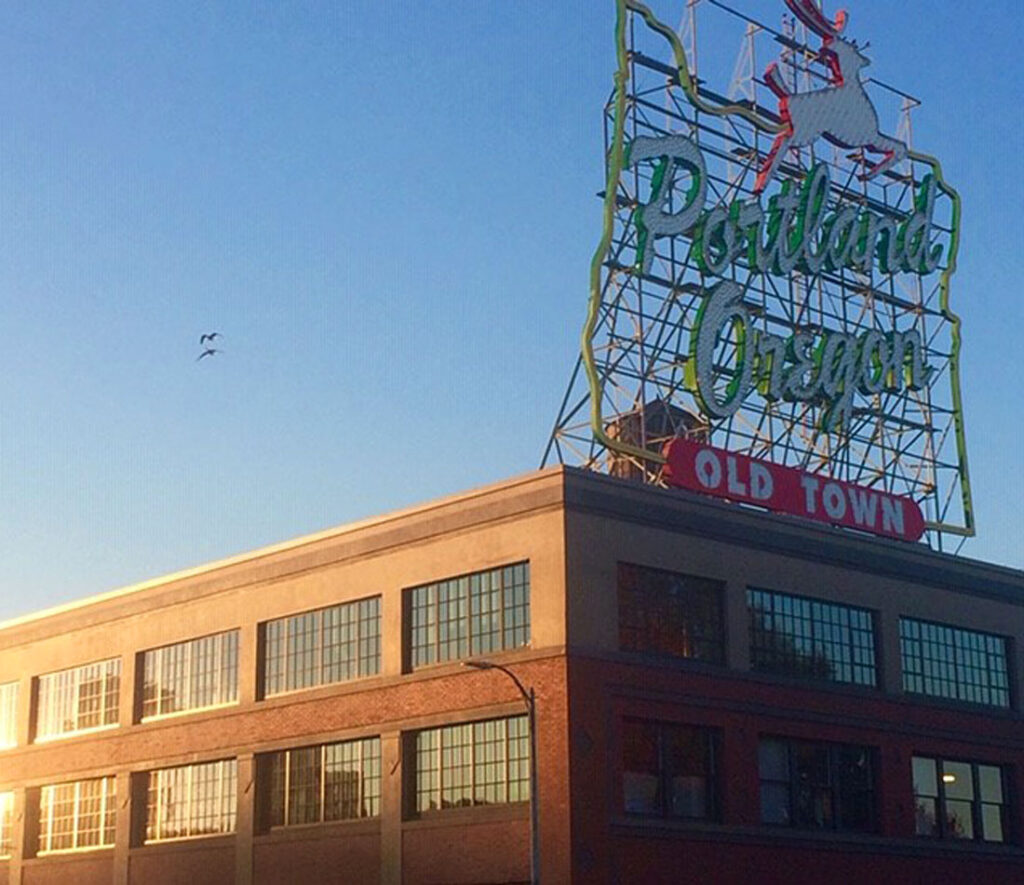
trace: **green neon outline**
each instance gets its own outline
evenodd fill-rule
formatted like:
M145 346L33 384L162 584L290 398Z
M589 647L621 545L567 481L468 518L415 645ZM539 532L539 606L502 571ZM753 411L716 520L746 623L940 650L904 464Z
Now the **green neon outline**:
M640 15L648 27L665 38L671 48L680 85L692 105L703 112L716 116L741 116L763 132L778 133L783 126L763 119L750 109L736 104L711 106L697 94L683 47L673 29L659 21L650 9L639 0L616 0L615 38L617 67L614 76L614 132L607 159L608 165L604 197L602 234L590 264L590 291L586 318L581 337L581 356L589 388L591 429L595 440L609 450L663 464L664 456L614 440L605 433L601 402L604 392L598 373L592 343L599 316L602 296L601 270L613 236L618 184L625 165L626 88L629 80L629 56L626 40L626 25L630 12ZM927 528L970 537L975 534L974 517L966 444L966 435L960 378L961 319L950 307L951 279L956 270L960 239L961 201L959 193L946 182L940 162L930 155L911 150L908 157L931 166L938 187L952 202L951 231L947 265L940 277L940 308L951 327L950 378L956 444L959 458L964 527L940 522L926 524Z

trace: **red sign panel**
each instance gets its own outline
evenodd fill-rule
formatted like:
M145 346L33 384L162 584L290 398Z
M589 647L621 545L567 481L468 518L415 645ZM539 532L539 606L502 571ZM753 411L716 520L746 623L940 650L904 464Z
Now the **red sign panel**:
M667 462L663 473L669 485L732 500L759 505L767 509L908 541L918 541L925 529L923 514L916 503L908 497L893 495L870 488L828 478L683 439L675 439L666 445L664 452Z

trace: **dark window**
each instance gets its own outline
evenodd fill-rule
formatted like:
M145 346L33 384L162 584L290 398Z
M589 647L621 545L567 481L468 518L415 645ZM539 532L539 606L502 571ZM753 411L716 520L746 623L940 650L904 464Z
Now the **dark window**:
M380 811L381 779L381 753L379 736L365 739L280 751L269 755L261 762L267 775L263 778L266 825L270 827L289 826L378 816Z
M1000 707L1010 707L1007 640L1000 636L907 618L900 618L901 657L904 691L932 696Z
M869 832L875 830L875 803L872 749L864 747L766 738L759 743L762 821L767 824L806 829L847 830Z
M724 661L724 634L722 610L723 582L624 563L620 563L618 570L618 588L620 644L622 649L720 663Z
M508 718L461 724L420 731L415 736L414 780L415 784L415 813L458 807L529 801L530 760L528 722L526 715Z
M530 642L530 574L528 561L517 564L467 575L407 590L406 597L411 668L524 646Z
M712 732L703 728L642 720L626 719L623 730L623 787L624 809L627 814L682 819L713 819L715 815L714 741Z
M750 617L751 667L757 671L807 677L868 686L877 686L874 620L871 611L763 590L749 589L747 594Z
M1008 837L1008 778L1002 766L915 756L911 761L915 799L915 830L918 835L946 839L961 839L1004 843Z
M264 654L264 694L268 697L285 692L379 674L381 643L380 597L376 596L323 609L311 611L267 622L263 631Z

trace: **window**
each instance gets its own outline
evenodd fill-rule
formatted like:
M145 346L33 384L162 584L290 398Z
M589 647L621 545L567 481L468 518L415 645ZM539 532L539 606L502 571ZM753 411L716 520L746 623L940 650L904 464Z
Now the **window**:
M11 856L13 848L13 820L14 792L0 792L0 858Z
M19 690L19 682L0 684L0 749L14 747L17 743L17 705Z
M808 677L867 686L877 686L874 620L871 612L864 609L750 588L747 593L750 618L751 668L756 671Z
M915 756L912 760L912 771L915 800L915 830L918 835L944 839L958 839L997 842L1005 842L1008 837L1008 807L1007 796L1009 779L1003 768L995 765Z
M530 640L530 585L529 562L471 574L411 589L406 592L410 638L410 660L412 668L527 645Z
M529 801L529 738L527 716L507 718L463 724L422 731L415 735L415 811L419 813L440 809L481 805L521 802Z
M35 739L42 740L117 725L121 662L118 657L107 660L41 676L38 680L38 716Z
M618 569L618 589L620 645L623 650L643 652L720 663L724 662L724 632L722 610L723 582L624 563L620 563Z
M1000 707L1010 707L1007 641L1004 637L906 618L900 618L900 641L904 691L932 696Z
M110 776L64 784L43 786L40 793L39 854L100 848L113 846L115 837L116 793L114 776Z
M234 703L238 700L238 631L234 630L147 651L144 656L143 720L199 709Z
M759 747L759 766L762 821L767 824L813 829L871 832L875 830L875 799L873 751L866 747L808 742L770 738L761 740Z
M713 819L715 815L714 743L712 732L703 728L642 720L627 719L624 723L623 738L623 788L624 806L626 814L670 818L693 819Z
M381 775L381 759L380 738L365 739L276 752L266 757L267 785L267 824L271 827L288 826L375 817L380 815Z
M378 674L380 667L380 596L267 622L264 633L264 696Z
M148 775L148 788L145 842L154 842L175 839L231 833L235 830L236 814L237 763L233 759L152 771Z

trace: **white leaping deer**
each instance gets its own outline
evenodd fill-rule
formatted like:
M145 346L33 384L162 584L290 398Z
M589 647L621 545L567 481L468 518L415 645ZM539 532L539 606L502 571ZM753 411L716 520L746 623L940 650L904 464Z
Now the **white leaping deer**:
M877 113L861 82L859 72L870 63L854 42L840 37L849 19L845 11L838 12L834 24L824 16L813 0L785 0L789 8L809 28L823 38L819 58L830 68L832 85L812 92L792 94L787 90L776 63L770 64L765 73L766 83L779 98L779 112L785 127L777 137L759 172L754 188L755 193L761 193L774 175L789 148L808 146L822 136L834 144L846 148L861 147L884 156L860 177L865 180L872 178L907 156L908 148L904 143L880 133Z

